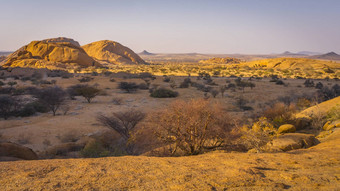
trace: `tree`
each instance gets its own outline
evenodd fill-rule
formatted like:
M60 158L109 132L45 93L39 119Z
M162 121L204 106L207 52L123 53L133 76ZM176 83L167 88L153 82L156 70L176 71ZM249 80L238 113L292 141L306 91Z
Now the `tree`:
M53 116L57 115L56 114L56 112L65 101L66 99L67 93L61 88L57 86L53 86L55 87L50 87L43 89L38 92L37 92L36 96L39 100L41 102L47 106L53 113Z
M227 88L226 85L223 85L219 87L219 88L222 98L224 97L224 92L225 92Z
M98 94L99 96L100 90L94 87L90 86L84 86L82 87L81 87L77 89L76 90L77 93L82 96L86 99L88 103L91 103L92 99L96 97Z
M198 99L197 100L185 101L180 100L175 102L168 108L155 117L155 124L158 126L156 134L160 139L169 149L170 155L173 155L182 153L185 155L194 155L199 154L207 150L215 149L221 146L231 129L232 124L229 115L216 106L212 106L208 100Z
M120 134L123 139L124 144L126 144L127 144L131 136L131 132L134 130L138 123L140 123L146 116L146 114L142 112L137 110L131 109L131 110L123 112L113 112L111 116L99 115L97 117L97 121L98 121L105 126L109 127L110 128ZM125 145L127 153L132 154L133 152L131 145Z
M0 117L3 117L6 121L8 118L8 117L12 115L14 111L16 111L18 107L18 103L17 102L14 98L8 95L1 95L0 98Z
M128 93L130 93L137 90L138 89L138 85L136 83L130 82L120 82L119 87L119 89L126 91Z
M215 99L218 94L220 92L215 89L211 89L210 92L211 96L212 95Z

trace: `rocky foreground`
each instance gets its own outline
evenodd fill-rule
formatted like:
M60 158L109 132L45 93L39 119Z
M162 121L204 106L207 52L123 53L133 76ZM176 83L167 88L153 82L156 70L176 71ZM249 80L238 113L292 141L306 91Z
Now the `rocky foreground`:
M88 159L41 160L31 161L0 162L0 190L226 190L280 190L284 189L299 190L340 190L340 130L338 129L321 143L311 148L292 151L284 153L210 153L198 156L169 158L163 158L140 156L110 157L106 158Z

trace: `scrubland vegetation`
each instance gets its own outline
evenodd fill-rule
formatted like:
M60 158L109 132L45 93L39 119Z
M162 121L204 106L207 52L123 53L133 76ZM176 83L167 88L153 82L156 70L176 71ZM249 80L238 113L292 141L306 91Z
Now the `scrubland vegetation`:
M184 65L175 67L182 72L187 73L187 77L173 76L164 71L162 76L153 75L158 68L152 65L136 67L134 72L138 71L143 67L152 69L153 73L144 72L140 73L131 73L122 72L114 73L107 71L101 73L93 72L86 74L72 74L62 71L47 71L35 70L29 75L23 74L14 76L5 71L2 72L0 93L0 115L3 120L2 134L11 129L10 125L5 125L11 120L17 123L27 117L39 126L43 123L38 119L53 115L59 121L85 118L89 120L87 134L81 134L77 127L68 127L69 131L61 131L57 141L46 134L41 143L35 140L25 141L4 136L3 141L12 141L29 145L38 153L41 158L78 157L94 157L128 155L176 156L195 155L217 150L244 152L248 151L263 152L274 152L268 145L282 133L295 132L311 133L317 136L322 130L326 122L331 123L337 120L336 107L329 112L305 118L297 118L296 114L311 106L340 96L340 87L337 79L286 79L277 71L268 71L262 75L247 77L243 75L224 77L223 67L219 69L213 65L209 65L211 70L207 69L208 65ZM279 128L287 124L293 125L293 130L284 130ZM50 124L56 128L64 128L58 124ZM88 111L82 113L83 107L89 107ZM136 98L143 102L136 104ZM48 127L39 127L49 131ZM134 101L134 106L128 103ZM252 69L246 72L252 73ZM194 72L199 73L193 76Z

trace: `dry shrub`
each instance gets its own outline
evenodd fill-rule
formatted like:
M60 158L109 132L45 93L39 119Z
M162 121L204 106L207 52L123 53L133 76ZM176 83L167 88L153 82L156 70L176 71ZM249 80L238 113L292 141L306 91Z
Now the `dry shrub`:
M70 130L68 131L61 136L58 137L62 143L75 142L77 142L80 138L78 132L74 130Z
M205 151L216 149L223 146L223 144L228 138L228 134L232 129L233 125L233 121L230 116L215 104L210 104L210 102L203 99L198 99L189 101L178 100L172 103L169 108L165 110L155 117L154 123L157 125L157 130L156 134L159 138L166 146L168 154L172 156L177 155L194 155L202 153Z
M240 140L239 140L247 149L248 150L253 149L257 152L261 152L262 151L262 147L265 145L274 138L277 133L277 132L273 125L269 122L267 118L263 117L253 124L251 128L249 128L245 126L239 129L241 130L242 136Z
M296 112L296 108L294 104L287 105L283 104L285 103L280 102L276 103L271 107L267 108L263 113L263 116L273 123L274 127L278 128L280 126L284 124L293 122L294 120L294 113Z

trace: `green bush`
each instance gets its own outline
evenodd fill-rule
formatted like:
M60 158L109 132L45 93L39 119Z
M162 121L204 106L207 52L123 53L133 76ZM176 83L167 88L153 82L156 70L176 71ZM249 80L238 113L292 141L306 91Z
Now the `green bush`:
M104 147L102 143L96 140L92 140L88 142L81 152L80 152L83 157L90 158L105 157L110 155L110 152L106 149Z
M158 98L168 98L177 97L179 95L178 92L170 90L171 89L162 88L161 88L154 90L150 95L151 97Z

